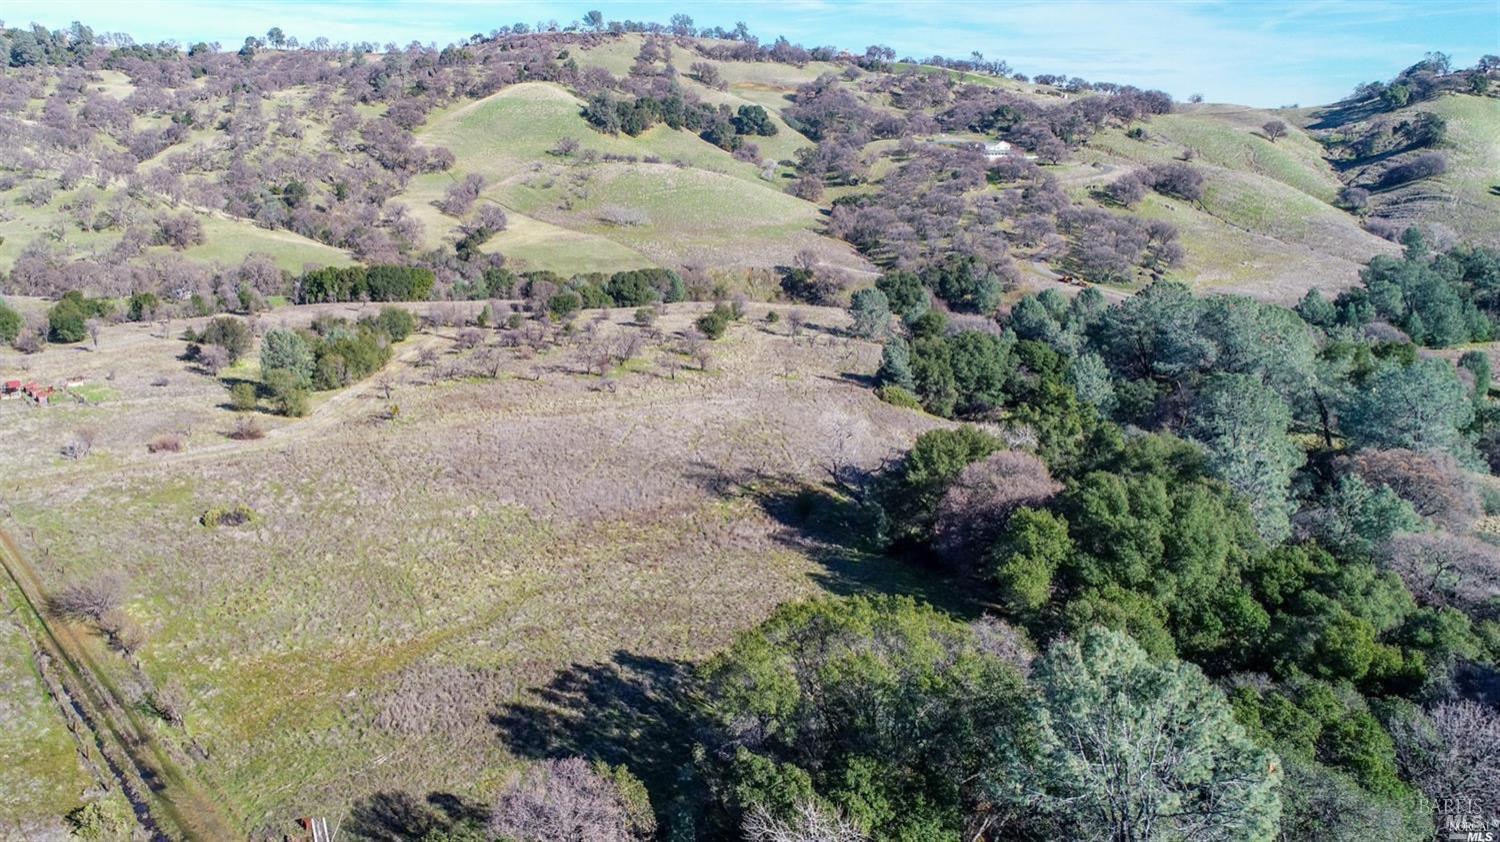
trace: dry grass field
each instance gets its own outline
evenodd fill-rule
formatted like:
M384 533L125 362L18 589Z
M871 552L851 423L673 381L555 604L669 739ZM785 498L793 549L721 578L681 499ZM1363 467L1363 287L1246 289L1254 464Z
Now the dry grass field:
M631 324L631 310L582 314L572 337L502 349L500 331L484 330L480 347L460 350L458 328L437 326L407 339L383 374L318 401L306 419L261 416L269 434L255 441L232 441L224 381L255 376L250 364L210 377L178 359L182 324L109 327L97 350L55 347L25 360L31 377L79 384L52 408L0 403L3 521L52 591L114 571L126 577L126 610L144 626L148 640L130 660L89 636L115 682L142 705L170 684L184 691L184 725L151 719L157 740L213 794L239 830L289 832L296 815L324 815L346 832L375 833L409 797L457 808L485 801L518 759L583 749L610 758L630 738L672 737L651 706L682 668L712 652L784 600L818 591L924 590L917 578L838 540L836 508L817 494L832 463L873 466L938 421L880 403L861 382L878 364L879 346L844 336L842 311L801 308L808 325L792 337L786 314L773 326L758 305L713 346L705 367L682 350L682 335L705 305L678 304L649 330ZM0 793L53 792L32 800L0 799L5 822L53 820L86 781L34 681L0 684L0 714L39 735L36 762L0 767ZM245 525L208 528L199 521L207 509L250 506L256 517ZM164 429L186 431L186 447L179 453L149 453L145 443ZM93 429L93 450L77 461L59 455L70 435ZM308 320L313 308L284 308L261 317L261 327ZM605 349L625 347L634 334L637 353L587 371ZM631 762L649 783L671 772L637 756ZM30 654L1 632L5 661L24 663ZM0 359L7 376L20 359Z

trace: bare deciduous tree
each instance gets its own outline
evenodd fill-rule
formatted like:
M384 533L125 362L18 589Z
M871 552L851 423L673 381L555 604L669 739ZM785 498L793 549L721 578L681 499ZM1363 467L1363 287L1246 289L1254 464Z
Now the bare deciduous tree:
M1474 701L1440 703L1426 713L1396 716L1391 723L1391 732L1402 771L1433 801L1438 811L1437 827L1444 827L1447 818L1482 818L1500 815L1500 740L1500 713Z
M1062 490L1062 485L1052 478L1041 459L1023 450L1000 451L966 467L948 489L938 507L934 543L940 554L952 564L972 574L982 573L974 567L982 562L985 548L992 545L1012 513L1019 507L1041 505Z
M1400 576L1417 600L1425 605L1452 606L1471 613L1483 610L1490 601L1500 596L1500 549L1478 539L1444 532L1400 534L1392 538L1383 550L1384 564Z
M68 441L61 450L61 454L67 459L76 460L86 457L91 451L97 438L97 431L91 427L83 427L75 430Z
M66 586L51 597L48 604L50 612L61 618L73 620L91 620L98 622L108 613L120 607L124 600L126 585L124 576L116 572L107 572L99 575L87 581Z
M869 838L850 820L809 800L799 802L790 818L779 819L763 807L757 806L748 813L742 823L742 831L746 842L861 842Z
M795 338L800 337L806 325L806 316L801 310L794 310L788 314L787 319L790 335Z
M1402 449L1366 450L1343 462L1343 466L1357 474L1370 486L1386 485L1401 498L1409 502L1420 515L1431 518L1447 528L1457 531L1466 531L1484 512L1479 496L1462 467L1451 455L1440 452L1420 452Z
M204 371L213 376L217 376L221 370L229 365L229 355L226 349L217 345L206 345L201 348L197 357L198 364Z
M503 791L494 806L489 824L490 832L501 838L525 839L535 842L571 842L575 840L595 840L599 842L633 842L647 838L655 828L648 809L644 815L628 803L616 783L598 772L581 758L546 760L533 766Z
M1266 122L1261 127L1264 134L1270 141L1274 142L1287 134L1288 128L1286 124L1280 120L1274 119Z

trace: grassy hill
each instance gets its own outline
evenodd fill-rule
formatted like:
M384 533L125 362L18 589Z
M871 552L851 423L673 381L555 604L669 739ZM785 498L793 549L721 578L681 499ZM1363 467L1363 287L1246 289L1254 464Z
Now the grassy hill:
M1468 94L1451 94L1403 108L1371 114L1330 109L1312 110L1305 119L1323 135L1336 140L1350 139L1432 114L1442 118L1447 128L1442 140L1430 149L1447 158L1447 171L1437 176L1394 187L1373 189L1368 210L1370 217L1393 226L1419 225L1441 233L1440 240L1463 240L1500 247L1500 159L1500 99ZM1370 174L1421 153L1420 149L1398 149L1369 161L1339 161L1344 179L1351 184L1369 186Z
M1146 139L1129 138L1123 129L1110 129L1091 139L1090 148L1111 175L1130 168L1190 159L1205 181L1203 198L1195 203L1154 196L1140 210L1144 216L1172 221L1180 228L1188 257L1183 275L1201 287L1284 300L1294 298L1313 285L1331 291L1356 283L1359 267L1373 255L1394 251L1392 244L1362 229L1358 217L1332 206L1341 184L1317 142L1296 128L1273 144L1259 129L1275 112L1213 106L1189 106L1185 113L1160 116L1146 125Z
M819 207L783 192L780 178L766 182L758 169L690 133L658 125L637 137L604 135L592 129L580 115L581 101L559 85L538 82L515 85L484 99L436 115L416 133L421 142L452 150L457 160L450 173L419 178L402 197L425 225L432 245L457 221L444 218L433 205L452 181L473 172L486 177L485 199L498 203L516 222L516 230L497 237L490 247L521 259L527 267L566 272L694 263L729 269L790 264L798 251L814 250L833 263L860 269L864 264L851 250L818 236ZM559 138L578 139L580 151L566 158L553 154ZM600 157L597 163L582 162L590 152ZM618 215L632 219L628 224L609 221Z
M736 42L623 35L546 35L471 46L452 72L462 82L430 93L408 56L370 56L353 65L293 51L270 52L159 87L115 66L88 73L75 92L45 72L3 128L19 141L0 155L0 270L9 269L26 249L63 262L80 259L149 263L173 250L155 243L121 258L112 252L132 224L153 242L158 217L187 211L200 217L205 242L178 249L180 257L224 272L249 254L267 254L291 273L313 264L425 259L422 253L451 252L469 218L445 215L438 207L449 188L472 174L486 179L480 201L504 208L510 224L479 248L520 270L545 269L567 274L656 266L706 268L727 277L794 264L801 255L854 283L882 269L828 231L833 203L878 194L907 158L894 134L872 132L877 120L911 121L904 131L918 143L994 140L995 131L934 130L934 123L966 96L1002 95L1025 111L1055 110L1099 93L905 62L861 69L843 60L728 60ZM1155 196L1126 215L1174 224L1187 259L1169 274L1205 289L1227 289L1284 301L1313 286L1333 290L1352 284L1363 261L1393 248L1383 236L1408 223L1434 227L1449 238L1496 243L1500 195L1491 177L1500 165L1500 110L1492 97L1449 94L1394 112L1346 107L1272 111L1229 105L1185 104L1143 120L1109 120L1059 162L1042 166L1079 206L1099 206L1099 190L1126 172L1188 158L1205 179L1205 195L1196 203ZM657 124L635 135L600 133L584 119L584 78L592 72L624 92L670 84L686 98L730 113L764 107L776 134L744 138L754 148L735 155L691 131ZM1361 174L1338 156L1340 140L1423 111L1444 117L1449 168L1443 175L1375 193L1363 218L1338 207L1339 193ZM820 80L862 108L858 177L834 179L810 202L788 192L818 134L794 118L799 89ZM59 96L77 119L113 126L71 146L38 127L55 122ZM1052 273L1044 252L1012 247L1024 277ZM230 92L219 77L241 73L268 80L255 98ZM976 200L1000 200L1010 184L971 190L959 215L968 224ZM85 178L121 155L140 159L129 176ZM128 109L111 124L83 107L90 95ZM1272 143L1259 127L1270 118L1291 123L1288 135ZM408 87L374 90L373 63ZM902 99L915 78L934 83L929 99ZM113 202L129 211L108 224L87 218ZM299 178L308 194L301 206L282 198ZM477 78L508 61L511 72L481 86ZM452 162L430 167L422 158L442 149ZM1014 238L1014 226L1001 223L986 233ZM556 154L563 137L578 142L572 155ZM336 83L289 79L343 73ZM640 72L640 57L654 49L660 53ZM718 76L705 85L694 66Z

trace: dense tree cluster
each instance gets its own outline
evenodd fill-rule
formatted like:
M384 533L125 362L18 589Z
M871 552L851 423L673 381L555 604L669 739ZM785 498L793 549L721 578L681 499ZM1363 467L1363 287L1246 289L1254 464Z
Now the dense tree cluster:
M391 265L328 267L307 272L297 281L296 298L301 303L352 301L422 301L429 297L433 289L434 273L426 268Z
M1053 291L1023 298L1012 308L1002 336L942 325L907 279L887 277L881 285L906 328L888 339L878 378L886 389L912 390L929 411L1004 425L1005 437L973 427L932 431L863 492L861 524L896 553L940 563L968 581L1036 640L1085 636L1101 625L1124 633L1157 662L1192 661L1227 693L1241 737L1220 743L1221 750L1274 752L1288 784L1278 795L1282 833L1310 827L1336 828L1348 839L1377 826L1387 838L1425 839L1456 797L1488 798L1475 778L1443 778L1425 758L1453 750L1433 726L1493 681L1500 636L1500 551L1468 533L1485 507L1471 479L1492 418L1486 359L1472 354L1463 365L1417 355L1410 345L1338 323L1347 300L1310 324L1288 310L1235 297L1195 298L1183 287L1160 282L1113 306L1090 290L1069 301ZM1372 260L1366 286L1402 290L1399 273L1445 272L1456 281L1476 249L1433 258L1413 239L1406 260ZM933 361L936 341L950 363L965 342L986 348L978 377L964 390ZM1243 803L1263 824L1244 838L1267 837L1279 819L1266 791L1250 789ZM1069 775L1059 768L1041 771L1027 803L1038 804ZM1494 728L1493 709L1463 722ZM836 787L814 790L847 812ZM1072 793L1058 808L1069 812L1088 799ZM1117 710L1107 720L1120 728L1131 712Z
M332 317L318 318L308 329L275 328L266 332L260 347L261 391L283 415L296 416L305 414L308 408L308 392L342 388L377 372L390 360L393 344L403 340L415 330L415 318L405 309L386 307L377 316L365 317L355 323Z
M1170 96L1162 92L1123 87L1094 96L1082 96L1062 104L1046 105L1003 89L976 85L964 87L957 92L953 106L937 115L938 124L945 130L988 132L993 133L1035 154L1043 161L1055 162L1067 156L1068 150L1080 146L1104 126L1111 123L1126 124L1158 114L1170 113L1173 103Z
M522 79L571 80L578 70L559 61L559 43L586 46L608 36L598 34L506 32L443 48L387 45L376 59L373 44L333 45L320 37L298 49L295 37L251 38L238 54L201 43L184 52L170 45L138 47L122 35L101 39L77 23L71 31L3 30L0 46L24 71L0 80L0 160L32 203L52 203L53 189L82 190L69 200L67 212L82 230L118 234L117 253L96 261L101 268L135 260L146 245L163 244L179 250L203 241L202 210L221 211L270 228L283 228L346 250L368 262L390 262L422 243L422 228L403 205L390 201L415 174L451 168L453 157L447 150L418 145L411 133L431 109L456 100L481 97ZM134 89L121 99L102 93L92 83L103 68L126 74ZM461 212L473 191L472 174L458 179L463 188L443 204L449 212ZM22 272L27 282L75 256L51 254ZM309 92L294 110L281 95L295 87ZM765 115L747 114L743 124L765 132ZM324 127L315 139L303 135L307 121ZM66 286L85 287L75 277Z
M698 134L705 140L730 152L748 148L745 137L771 136L779 132L776 125L762 105L742 105L736 110L725 104L715 105L701 100L696 93L682 85L671 62L671 45L664 39L646 39L628 76L617 81L606 71L595 69L581 74L574 85L588 98L581 115L596 129L604 133L637 136L660 122L672 129L685 129ZM711 86L718 84L718 69L707 61L693 64L695 76Z
M696 806L700 824L730 836L729 828L823 826L825 835L751 838L886 839L979 839L1072 837L1083 831L1119 838L1157 838L1148 832L1206 826L1233 838L1266 838L1277 826L1276 772L1271 753L1251 742L1223 696L1194 666L1153 661L1126 636L1098 629L1053 646L1033 664L1029 644L1014 630L993 620L966 625L909 600L856 598L788 605L709 664L703 678L710 722L698 773L707 785Z
M1361 273L1362 287L1344 292L1331 303L1314 289L1298 304L1298 312L1311 323L1330 329L1362 330L1377 320L1398 326L1417 345L1438 348L1495 338L1497 318L1500 314L1500 253L1485 247L1459 246L1439 255L1430 252L1420 231L1412 227L1403 237L1404 251L1401 257L1375 256Z
M1441 52L1429 52L1418 62L1406 68L1388 82L1361 83L1343 102L1350 105L1374 103L1386 109L1398 109L1408 105L1433 99L1446 92L1484 93L1500 67L1500 56L1485 55L1471 68L1454 69L1450 56Z
M49 310L47 316L47 337L49 341L63 343L82 342L89 334L89 321L112 316L115 304L109 299L87 297L77 290L69 290ZM11 325L12 341L20 334L18 315L4 320Z

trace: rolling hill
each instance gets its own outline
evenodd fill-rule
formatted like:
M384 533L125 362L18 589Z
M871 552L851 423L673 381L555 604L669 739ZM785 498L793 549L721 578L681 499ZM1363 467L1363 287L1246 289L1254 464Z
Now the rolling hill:
M47 70L9 83L0 127L13 142L0 156L0 269L25 268L9 280L8 291L52 294L109 273L63 271L70 260L158 267L188 262L206 291L249 255L265 255L294 275L308 265L448 260L471 220L440 209L447 192L468 177L483 178L479 201L503 209L508 224L478 246L491 262L502 256L514 271L549 270L564 275L658 266L710 272L731 285L750 272L807 263L854 285L911 256L954 248L919 218L899 237L938 237L925 250L889 245L861 252L831 219L836 206L880 197L917 151L1017 135L1017 127L951 125L969 98L999 94L1007 113L1057 120L1046 115L1091 113L1085 101L1118 102L1118 86L1076 90L1067 79L1027 80L911 63L869 65L849 56L763 54L739 61L736 41L633 34L553 33L469 43L431 68L412 54L364 54L355 61L297 50L263 51L247 63L166 55L110 55L99 68ZM1184 102L1163 113L1106 117L1027 178L1053 179L1073 205L1171 227L1185 259L1169 267L1139 267L1127 287L1164 273L1205 290L1230 290L1281 301L1311 289L1341 290L1406 224L1426 227L1443 239L1494 243L1500 196L1490 178L1500 164L1500 110L1491 96L1449 92L1395 110L1357 103L1278 111ZM1353 139L1422 113L1440 115L1448 128L1438 147L1451 165L1437 176L1375 191L1359 215L1343 208L1341 192L1415 153L1407 149L1372 163L1349 160L1345 147ZM640 131L604 133L585 117L600 86L614 98L677 96L702 115L763 109L772 133L711 143L708 133L653 120ZM1072 246L1027 247L1012 221L970 223L1023 184L965 187L948 216L966 239L1009 240L1014 278L1046 279L1067 271L1057 259ZM1119 176L1184 161L1203 176L1203 193L1193 201L1156 193L1128 211L1110 202L1102 191ZM845 122L829 135L808 117L815 89L842 98ZM197 215L203 232L194 242L167 244L158 229L164 216ZM826 164L827 153L845 157L815 190L799 187L799 179ZM1288 134L1273 141L1260 128L1269 119L1290 123ZM440 293L477 264L440 271ZM192 72L162 76L156 68L176 66ZM384 79L403 79L408 87L396 93Z

